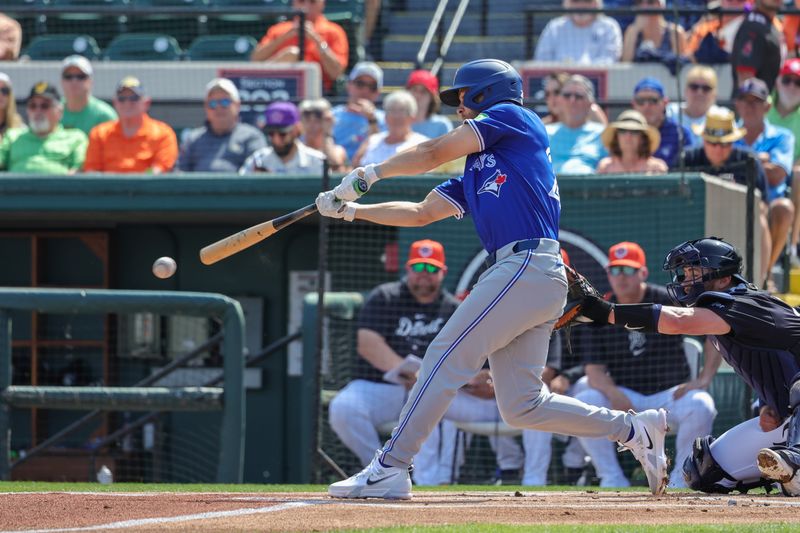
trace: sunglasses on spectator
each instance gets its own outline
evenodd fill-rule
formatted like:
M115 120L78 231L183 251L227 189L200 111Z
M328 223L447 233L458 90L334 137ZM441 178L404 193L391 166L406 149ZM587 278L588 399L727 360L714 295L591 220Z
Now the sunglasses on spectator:
M49 110L52 106L51 102L46 102L37 103L33 102L29 102L26 108L32 111L41 110L45 111Z
M574 99L578 101L581 101L587 99L586 95L578 93L562 92L561 95L563 98L568 100L570 99Z
M214 99L208 100L207 104L210 109L215 109L218 107L225 108L229 108L232 103L232 99L228 98L222 98L218 99Z
M302 111L302 116L305 117L315 118L320 120L324 117L324 113L322 111L312 110Z
M688 86L689 90L697 92L701 91L706 94L710 93L713 89L711 86L697 83L689 83Z
M637 130L618 128L617 131L618 134L627 134L631 135L640 134L644 132Z
M5 96L9 96L11 92L11 89L8 87L0 87L0 94L4 95Z
M733 143L729 142L719 142L707 140L705 140L705 142L714 147L731 148Z
M781 77L781 81L782 85L787 86L794 84L795 87L800 87L800 77L785 75Z
M286 131L275 129L271 129L273 130L266 130L266 135L269 137L277 136L283 138L284 138L288 137L291 133L290 131Z
M413 272L419 273L426 272L431 274L435 274L441 270L440 268L434 265L425 263L416 263L410 266Z
M356 87L361 88L367 88L371 90L369 91L377 91L378 87L376 82L371 83L366 81L356 79L352 82Z
M560 90L555 90L549 91L545 90L544 94L546 98L547 97L556 96L560 95Z
M635 267L631 266L610 266L609 269L609 274L612 276L621 276L619 275L631 276L635 274L639 269Z
M641 106L646 105L655 105L659 103L662 99L655 97L637 97L633 99L636 104Z
M659 5L659 0L637 0L634 5Z
M132 94L134 95L117 95L116 97L117 101L121 103L130 102L138 102L141 98L142 97L136 94Z
M86 74L81 73L79 74L62 74L62 79L66 81L71 81L75 80L84 81L88 79L90 77Z

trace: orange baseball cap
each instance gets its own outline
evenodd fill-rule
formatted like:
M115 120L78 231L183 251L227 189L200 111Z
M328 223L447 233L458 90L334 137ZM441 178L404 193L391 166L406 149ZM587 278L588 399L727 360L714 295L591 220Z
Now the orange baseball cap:
M609 262L608 266L630 266L639 269L646 265L646 257L642 248L637 243L625 241L614 245L609 250Z
M445 252L442 244L436 241L427 239L417 241L411 244L408 259L406 265L409 266L419 263L424 263L433 265L443 269L446 269L445 258Z

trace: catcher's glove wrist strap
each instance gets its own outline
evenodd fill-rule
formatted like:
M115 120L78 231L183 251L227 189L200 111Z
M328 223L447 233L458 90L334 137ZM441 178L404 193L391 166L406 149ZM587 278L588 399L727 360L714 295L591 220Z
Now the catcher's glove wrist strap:
M648 304L617 304L613 307L615 315L614 320L616 324L626 327L627 329L640 330L644 332L658 332L658 323L662 308L661 304Z

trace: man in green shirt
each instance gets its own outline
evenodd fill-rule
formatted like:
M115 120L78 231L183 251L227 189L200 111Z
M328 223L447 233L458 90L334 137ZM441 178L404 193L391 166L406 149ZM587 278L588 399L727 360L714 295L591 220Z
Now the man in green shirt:
M87 135L78 129L65 129L60 125L63 109L57 89L47 82L39 82L34 85L30 92L26 105L29 128L19 128L8 131L0 143L0 169L12 172L22 172L48 174L64 174L73 173L81 168L84 161L88 143Z
M117 114L111 105L91 95L93 69L91 63L84 57L80 55L72 55L65 58L62 63L61 85L64 93L64 111L61 123L66 128L78 128L88 135L91 129L99 123L118 119Z
M771 124L784 127L793 132L795 136L795 141L793 158L794 164L792 175L792 201L795 207L795 214L792 226L791 243L790 250L793 264L800 265L800 260L798 256L798 243L800 239L800 58L794 58L784 61L775 85L776 89L772 96L773 104L766 117Z

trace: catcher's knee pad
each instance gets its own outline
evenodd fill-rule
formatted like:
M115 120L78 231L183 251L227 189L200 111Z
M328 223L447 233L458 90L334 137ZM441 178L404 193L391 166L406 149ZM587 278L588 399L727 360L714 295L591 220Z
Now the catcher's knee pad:
M735 479L722 468L713 457L710 451L710 446L715 440L713 436L697 437L694 443L692 452L686 459L682 467L683 476L687 486L693 490L709 493L718 493L727 494L734 490L744 493L753 488L766 486L771 484L763 480L747 483ZM723 479L732 482L730 486L720 483Z

